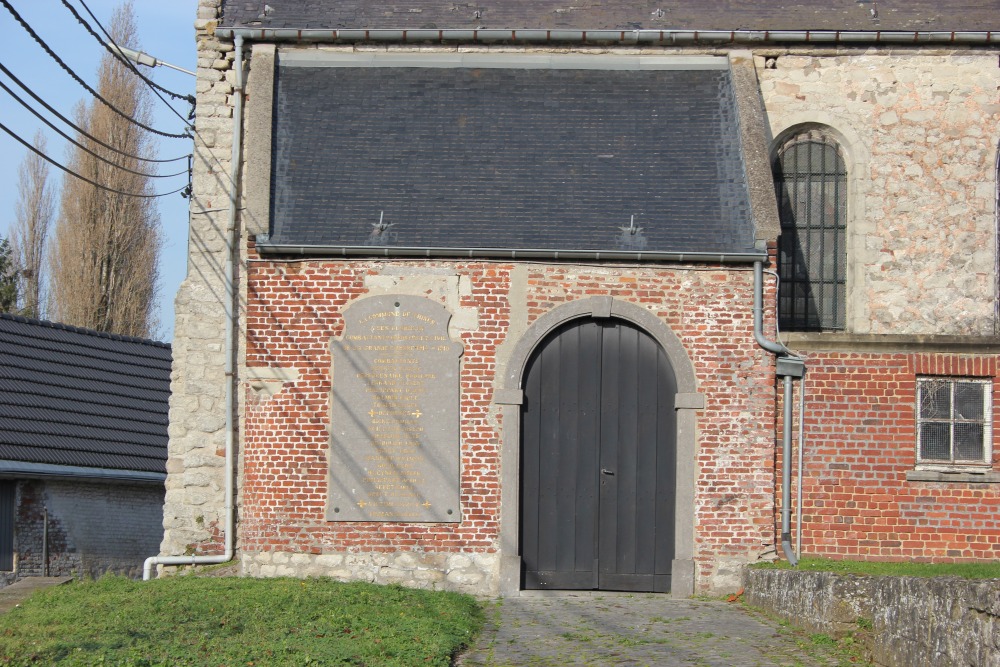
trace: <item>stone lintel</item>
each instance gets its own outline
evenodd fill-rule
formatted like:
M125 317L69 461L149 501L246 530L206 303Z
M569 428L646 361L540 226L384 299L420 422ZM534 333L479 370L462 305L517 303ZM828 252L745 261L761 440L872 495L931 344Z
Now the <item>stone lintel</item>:
M948 335L856 334L837 332L829 333L782 333L783 342L790 348L806 352L888 352L983 354L1000 354L1000 336Z

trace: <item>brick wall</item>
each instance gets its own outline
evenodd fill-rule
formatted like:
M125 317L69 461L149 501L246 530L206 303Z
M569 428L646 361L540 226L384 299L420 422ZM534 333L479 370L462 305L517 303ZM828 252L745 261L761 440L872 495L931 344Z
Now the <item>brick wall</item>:
M730 565L752 561L773 548L770 523L773 510L773 425L759 417L773 411L773 368L771 358L756 346L752 336L752 273L746 270L492 263L488 262L268 261L254 257L252 250L247 276L246 331L246 366L294 369L298 378L275 393L258 391L246 383L243 430L240 549L245 553L286 552L311 555L408 552L423 553L493 553L499 550L500 460L501 423L492 399L498 347L552 308L570 301L604 294L650 309L677 334L691 359L707 407L699 414L698 478L696 484L696 559L702 588L712 586L716 577L732 575ZM464 286L455 293L427 288L420 293L455 308L476 313L457 335L464 347L461 376L461 491L463 520L460 524L330 523L325 520L329 406L331 337L343 334L342 310L389 276L396 290L407 290L407 278L431 277L429 284ZM209 541L198 546L200 551L217 550L219 544ZM449 284L442 276L459 276Z
M58 481L20 481L17 486L17 506L15 520L15 571L5 576L6 584L26 576L44 576L43 546L46 509L48 513L48 576L98 577L109 572L134 577L141 576L143 559L156 553L163 533L162 520L163 487L158 485L136 485Z
M1000 510L1000 484L985 482L995 477L984 475L981 483L906 480L916 464L916 376L930 375L988 378L997 383L998 356L952 354L811 352L807 354L806 444L803 482L802 553L842 559L955 561L992 560L1000 556L1000 528L994 520ZM992 464L995 471L1000 465L998 435L994 427ZM995 415L998 397L994 390L993 398ZM796 392L796 424L799 400Z

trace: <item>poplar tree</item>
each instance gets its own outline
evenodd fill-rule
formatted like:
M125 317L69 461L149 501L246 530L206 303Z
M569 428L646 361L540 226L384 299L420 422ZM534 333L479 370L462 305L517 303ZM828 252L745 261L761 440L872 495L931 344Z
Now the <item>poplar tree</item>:
M17 304L17 274L9 242L6 238L0 237L0 312L15 312Z
M48 231L54 215L54 196L49 179L49 165L38 153L29 152L20 166L18 174L18 197L15 209L15 219L10 231L13 261L18 273L19 311L22 315L34 318L43 318L43 259ZM46 151L46 141L43 133L39 130L35 135L33 145L43 155Z
M151 164L127 155L153 158L154 146L148 133L115 112L98 99L77 106L76 119L80 126L115 150L109 149L80 134L77 141L114 164L107 164L73 145L68 156L69 169L107 188L103 189L72 177L64 179L59 213L50 250L50 318L66 323L129 336L152 337L156 334L155 305L159 277L158 256L162 238L159 218L153 199L128 196L132 193L152 194ZM141 123L151 125L151 106L148 89L129 67L106 52L100 64L96 89L100 95L115 107ZM131 2L115 10L108 30L118 45L140 50Z

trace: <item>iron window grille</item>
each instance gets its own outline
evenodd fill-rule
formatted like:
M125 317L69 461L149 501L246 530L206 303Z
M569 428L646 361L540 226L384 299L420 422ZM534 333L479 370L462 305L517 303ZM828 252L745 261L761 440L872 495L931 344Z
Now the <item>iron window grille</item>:
M778 263L779 277L778 312L780 328L801 331L841 330L845 328L846 294L846 225L847 175L845 163L838 143L819 130L811 130L794 136L780 147L773 169L781 228Z
M936 465L990 465L992 456L992 386L989 380L926 377L917 379L917 463Z

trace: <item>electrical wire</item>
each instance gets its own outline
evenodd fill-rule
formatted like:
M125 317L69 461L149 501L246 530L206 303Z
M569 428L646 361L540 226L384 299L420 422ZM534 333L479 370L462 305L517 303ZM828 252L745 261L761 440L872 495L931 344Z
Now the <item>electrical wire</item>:
M158 135L170 138L190 138L191 135L170 133L155 129L136 120L110 103L73 71L48 45L15 10L8 0L0 0L3 5L14 18L42 48L54 60L73 78L93 96L100 101L112 111L136 126Z
M120 195L141 198L155 198L167 196L181 192L187 189L187 185L169 192L154 194L131 193L114 189L99 183L79 174L50 158L30 143L26 141L0 122L0 129L30 150L48 162L66 173L105 191Z
M21 98L5 84L0 80L0 87L5 91L25 108L54 131L68 141L87 153L108 164L111 166L136 175L151 178L167 178L189 173L187 169L171 174L152 174L134 170L116 163L95 152L73 138L68 134L64 132Z
M68 119L43 100L1 63L0 64L0 71L10 78L17 85L46 109L66 124L74 129L82 135L94 141L100 145L106 148L129 158L147 162L160 163L168 163L188 159L189 155L182 156L168 159L159 159L143 157L124 152L104 142L91 134Z
M120 48L112 37L90 9L85 0L78 0L95 23L105 35L108 41L117 48ZM200 134L195 125L192 124L187 127L206 147L208 144L204 137ZM157 94L167 107L185 123L189 120L184 118L160 96ZM136 65L130 61L126 59L127 64L141 77ZM217 157L210 153L212 158L221 168L225 169L222 163ZM195 100L191 98L193 117ZM62 0L65 4L66 0Z
M141 73L132 61L122 55L121 51L109 46L108 41L116 47L118 46L87 5L81 0L81 4L101 30L106 35L107 41L101 37L67 0L61 0L63 5L70 11L81 25L117 60L128 67L145 83L151 88L162 92L177 100L183 100L193 105L195 101L193 96L176 93L158 84ZM165 104L169 104L161 97Z

